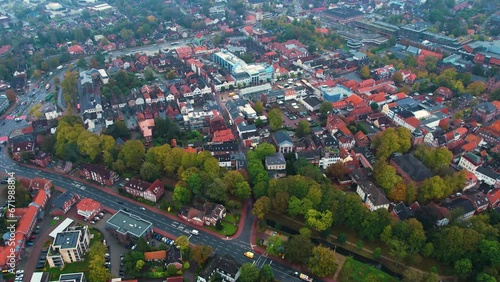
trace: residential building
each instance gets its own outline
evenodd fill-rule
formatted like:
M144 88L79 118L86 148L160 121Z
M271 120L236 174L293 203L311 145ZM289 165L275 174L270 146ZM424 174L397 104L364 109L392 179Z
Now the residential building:
M61 216L67 213L71 207L80 199L79 195L73 193L68 191L66 191L57 197L52 200L52 209L50 213L52 215L57 216Z
M266 170L285 170L286 168L286 161L283 154L284 153L278 152L274 154L265 158L265 164Z
M123 188L124 188L126 192L136 197L140 197L152 202L157 202L163 195L165 191L162 183L158 180L152 183L151 183L137 179L132 179L126 183Z
M73 273L61 274L59 277L59 278L58 282L86 282L85 274L82 272L78 273Z
M99 212L103 209L101 204L100 203L89 198L84 198L79 202L78 202L76 206L77 210L77 214L87 219L90 219L98 215Z
M207 202L201 206L195 207L188 207L184 208L179 212L178 216L182 219L195 225L200 226L206 225L211 226L215 226L217 222L223 219L226 215L226 209L223 205Z
M459 162L459 167L467 170L472 172L476 170L476 169L483 164L481 157L478 156L472 153L467 153L463 155L462 155Z
M222 281L229 282L235 282L239 278L241 265L236 263L235 259L231 257L221 256L216 255L207 262L206 266L199 274L197 278L197 282L206 282L211 281L215 277L219 276Z
M289 153L293 152L294 146L292 139L290 137L286 131L279 131L277 132L272 134L272 138L277 148L277 151L283 153Z
M158 250L160 251L156 251L146 252L144 254L144 260L147 261L162 261L166 259L167 255L167 251L165 250Z
M151 235L153 226L152 223L137 216L129 213L122 210L120 210L112 216L106 223L106 230L107 230L116 237L118 241L125 244L129 244L135 242L142 237L148 239Z
M491 186L500 187L500 174L490 169L483 166L479 166L473 173L475 174L479 181L481 181L486 184Z
M391 159L390 164L395 167L397 171L403 178L407 182L411 182L420 183L428 178L432 177L433 173L419 160L412 154L397 154Z
M108 186L112 186L115 181L118 180L118 175L113 171L109 170L104 167L96 165L90 164L82 164L80 167L80 177L95 181L102 185Z
M74 227L70 227L65 231L57 233L47 255L47 261L50 267L54 267L63 268L65 264L85 260L85 254L90 250L90 234L88 226L76 226Z
M475 206L473 204L470 200L470 199L465 196L457 196L457 197L445 199L441 205L443 207L449 210L450 211L457 210L458 214L456 216L458 221L466 221L470 219L474 214L476 210Z
M372 211L382 208L388 210L390 202L386 197L384 191L369 181L363 181L358 183L356 193L360 196L362 200L368 208Z
M476 107L475 111L472 112L479 117L483 123L487 123L491 121L495 118L498 113L498 109L495 107L493 103L489 102L483 102Z
M471 202L474 205L476 213L480 213L488 208L490 204L488 197L481 191L477 190L466 190L463 195L467 197Z

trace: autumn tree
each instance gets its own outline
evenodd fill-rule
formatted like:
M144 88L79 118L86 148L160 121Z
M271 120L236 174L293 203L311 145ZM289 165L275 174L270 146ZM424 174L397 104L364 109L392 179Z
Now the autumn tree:
M308 122L304 120L300 120L298 124L295 131L295 135L300 138L301 138L308 135L311 131L311 129Z
M313 209L310 209L305 215L306 225L315 230L319 231L323 231L331 227L333 220L332 212L328 210L323 212L318 211Z
M336 179L342 179L345 174L346 174L347 170L343 162L339 161L331 165L327 168L327 174Z
M17 100L17 96L13 89L7 89L5 92L5 94L9 102L12 103L16 101Z
M105 282L109 281L112 277L109 269L105 267L105 261L104 257L105 253L105 248L101 241L93 243L90 248L89 255L89 280L99 282Z
M370 70L368 66L367 65L363 65L360 70L360 75L362 79L367 79L371 77L370 72Z
M257 113L257 114L261 114L263 112L263 108L264 108L263 104L261 100L257 100L253 107L254 109Z
M401 181L401 177L396 174L396 170L394 167L387 164L383 161L378 161L374 166L374 176L376 181L378 185L382 187L385 191L387 193L391 192L394 187L397 183Z
M205 245L195 245L192 250L193 258L199 266L200 266L204 265L207 260L213 252L213 248L211 246Z
M283 114L281 110L277 108L275 108L268 112L268 119L270 126L273 131L275 131L282 127L283 121Z
M392 77L393 82L398 86L402 86L401 85L403 82L404 81L403 76L401 72L395 72Z
M63 91L63 96L64 100L66 103L70 103L76 97L77 91L77 73L75 72L67 71L65 74L64 79L61 84L61 87Z
M180 235L175 241L175 245L180 248L179 249L183 251L189 248L190 243L188 237L184 236L186 235Z
M379 160L385 160L392 154L396 152L402 153L406 153L411 147L411 131L404 127L398 127L397 129L389 128L384 131L375 137L373 144L376 150L376 155Z
M467 92L475 96L476 96L485 92L486 88L486 84L482 81L477 81L470 83L466 88L466 92Z
M337 261L335 257L335 252L329 248L320 245L313 248L312 252L312 256L310 258L308 263L308 267L312 274L321 277L327 277L333 275L337 269Z
M264 218L266 214L270 211L271 207L271 201L269 197L265 196L258 199L253 206L253 208L252 212L257 218L262 219Z
M395 186L391 189L390 190L387 195L389 199L390 199L397 202L406 201L407 197L406 190L407 190L407 186L405 182L403 181L398 181Z

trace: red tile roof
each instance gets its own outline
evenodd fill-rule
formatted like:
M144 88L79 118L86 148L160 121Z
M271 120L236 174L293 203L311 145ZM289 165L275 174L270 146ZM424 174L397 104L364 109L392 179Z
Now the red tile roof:
M45 201L47 197L45 190L38 190L38 192L34 199L33 198L33 203L37 204L39 207L44 208Z
M77 210L84 211L93 211L99 208L101 205L100 203L89 198L84 198L76 205L77 209Z
M29 231L30 226L32 226L33 222L36 221L36 217L38 212L38 208L35 206L29 206L25 215L19 220L19 224L16 231L24 235L27 235Z
M493 207L497 206L500 202L500 188L495 188L497 189L494 189L488 193L487 192L487 197L490 202L490 206L491 204Z
M156 260L165 259L167 254L165 250L162 250L158 251L146 252L144 253L145 261Z

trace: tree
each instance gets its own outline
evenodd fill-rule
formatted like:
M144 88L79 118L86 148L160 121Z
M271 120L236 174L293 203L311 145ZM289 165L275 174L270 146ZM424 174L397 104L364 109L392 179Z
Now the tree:
M79 68L84 69L88 67L88 64L86 59L82 57L82 58L79 59L76 65Z
M5 92L7 98L10 103L12 103L16 101L17 100L17 96L13 89L7 89Z
M146 181L153 182L158 179L160 175L160 171L158 165L148 162L144 162L141 167L140 170L140 175L142 179Z
M327 174L336 179L342 179L343 177L346 173L347 172L346 167L345 167L343 162L339 161L331 165L327 168Z
M371 102L370 105L370 109L371 107L372 111L378 111L380 107L379 104L375 102Z
M394 167L387 164L383 161L378 161L374 166L374 177L378 185L380 186L388 193L393 190L394 186L399 182L401 181L401 177L400 177L396 174L396 170Z
M495 277L483 272L479 274L478 275L476 278L476 282L497 282L496 278Z
M263 104L261 100L257 100L255 104L254 105L254 110L259 114L261 114L263 110L264 106L263 108Z
M200 266L204 265L207 260L213 252L213 248L211 246L205 245L195 245L193 248L192 252L193 254L193 258L199 266Z
M299 121L299 122L295 131L296 136L300 138L307 136L311 131L309 124L310 123L304 120Z
M175 241L175 245L178 246L181 251L182 251L186 250L189 246L190 243L188 237L184 236L186 235L180 235Z
M407 199L407 195L406 190L407 192L407 186L405 182L401 180L402 181L397 182L395 186L391 189L390 190L387 195L389 199L390 199L397 202L405 201Z
M119 32L121 38L126 41L133 37L134 34L132 30L123 28L122 30L121 28L120 34Z
M276 149L275 148L272 144L266 143L261 143L254 149L256 156L259 160L265 160L263 159L267 156L273 155L274 154Z
M472 262L467 258L463 259L461 259L456 261L454 264L454 270L457 275L464 278L470 275L472 271Z
M175 70L171 70L166 74L166 78L170 80L176 78L177 76L177 74Z
M150 68L146 68L144 71L144 76L145 80L151 82L149 81L153 81L155 77L154 74L153 70Z
M259 270L253 264L249 263L244 263L241 267L240 271L240 275L238 281L241 282L257 282L259 278Z
M145 262L142 260L138 260L136 263L136 268L138 271L142 270L143 266L144 268Z
M66 103L70 103L76 97L77 91L77 73L68 71L65 74L64 79L61 84L61 87L63 91L63 96L64 100Z
M373 253L373 257L375 260L379 260L381 258L382 252L380 247L378 247L374 249Z
M301 234L295 235L285 244L284 252L285 258L289 261L293 263L297 263L304 264L308 261L312 253L312 248L313 250L314 245L311 241L310 237L310 230L306 229L307 228L302 228L301 230ZM308 233L303 231L302 230L305 230L309 231Z
M435 177L425 179L422 183L419 188L419 193L418 198L423 202L431 200L440 200L447 195L445 192L447 189L446 184L441 177L437 176L433 176Z
M271 205L271 201L269 197L265 196L258 199L253 206L253 208L252 212L257 218L262 219L264 218L266 214L270 211Z
M283 121L283 115L280 109L276 108L268 112L268 119L270 126L273 131L275 131L282 127Z
M333 107L332 103L326 101L321 104L320 103L319 113L323 116L321 117L325 117L332 111Z
M403 76L401 72L395 72L392 77L392 79L397 86L401 86L401 85L403 82Z
M123 160L127 168L133 171L139 171L142 164L143 164L145 153L145 149L144 145L141 141L137 140L127 140L120 151L119 158Z
M248 199L251 195L251 189L248 183L248 182L244 181L246 182L241 182L237 184L236 183L235 196L242 200Z
M272 235L274 236L269 236L267 239L267 243L266 252L272 255L278 255L281 253L283 249L282 244L283 244L283 240L280 235Z
M318 211L313 209L311 209L305 214L306 225L313 229L317 230L318 231L323 231L331 227L333 220L332 212L328 210L323 212Z
M320 245L313 248L312 252L312 256L310 258L308 263L308 267L312 274L317 276L322 277L332 276L335 272L337 268L337 262L335 256L335 252L330 249L330 248Z
M391 128L386 129L383 133L377 136L374 140L373 144L376 150L376 155L379 160L384 160L388 158L392 154L396 152L402 153L406 153L411 147L411 131L404 127L398 127L397 129Z
M177 268L175 264L172 263L167 266L167 272L169 276L172 276L177 274L178 272Z
M363 65L360 70L360 74L362 79L367 79L371 77L370 72L370 70L368 66L367 65Z
M415 156L421 160L425 165L435 172L437 172L444 168L448 167L451 162L453 158L453 153L446 148L447 147L442 147L434 148L424 145L419 145L415 152Z
M109 269L104 267L105 260L104 259L105 249L103 244L99 241L91 245L89 253L89 280L99 282L105 282L109 281L112 277Z
M476 81L471 83L466 87L466 92L468 92L473 95L476 96L485 92L486 88L486 84L484 82L480 81Z
M267 265L263 265L259 272L259 276L258 281L261 282L273 282L274 280L274 275L272 267L270 265L266 264Z
M176 186L174 189L173 196L172 196L174 203L175 201L176 206L180 208L182 206L186 204L191 201L191 192L187 188L177 185Z

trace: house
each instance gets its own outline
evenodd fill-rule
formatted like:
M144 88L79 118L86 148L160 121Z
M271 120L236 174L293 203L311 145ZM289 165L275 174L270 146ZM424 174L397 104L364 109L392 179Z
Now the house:
M482 192L478 190L466 190L463 195L467 197L471 202L474 205L476 213L480 213L485 210L489 207L490 203L487 196Z
M44 178L40 178L36 177L32 179L31 179L29 183L28 187L30 191L39 190L43 190L49 195L50 195L53 185L52 181Z
M20 142L14 143L11 145L13 157L16 161L20 161L24 158L24 154L31 154L31 156L33 156L35 151L35 146L34 142L30 141L26 141L28 142Z
M294 147L293 142L289 135L284 131L279 131L273 134L272 133L272 138L277 148L277 151L281 153L289 153L293 152Z
M491 208L495 208L499 206L500 202L500 188L496 188L491 190L487 193L487 197L489 201L490 205Z
M180 218L188 222L198 226L203 226L204 224L204 213L200 210L193 207L189 208L185 208L180 211L178 215Z
M79 199L79 195L67 191L52 200L52 209L50 213L52 215L57 216L61 216L66 214L71 208Z
M406 182L411 182L420 183L428 178L432 177L433 173L419 160L412 154L397 154L391 159L390 164L395 167L399 175L401 175Z
M476 107L475 111L472 112L479 117L483 123L487 123L493 120L498 113L498 109L495 107L493 103L489 102L483 102Z
M232 130L228 129L222 129L224 130L219 130L214 132L213 135L212 142L215 143L233 142L235 139L234 134L233 136Z
M33 158L32 162L41 167L45 167L49 164L51 163L51 158L49 154L42 152L38 154Z
M73 166L72 162L58 159L53 167L53 168L56 172L65 174L70 172Z
M465 169L472 172L482 165L483 161L482 161L481 157L478 156L472 153L468 152L461 156L458 166L461 168Z
M103 208L101 204L100 203L89 198L84 198L79 202L78 202L76 206L77 210L77 214L87 219L93 218L94 217L99 214L99 213Z
M85 275L83 272L78 272L80 273L73 273L61 274L56 282L69 282L67 281L76 282L87 282ZM132 281L128 280L128 282L135 282L137 281ZM121 280L124 282L127 282L125 281ZM107 4L102 4L105 5Z
M59 232L55 237L51 246L49 247L47 255L47 261L50 267L57 267L62 269L66 263L71 263L77 261L81 261L85 260L85 255L90 249L90 234L88 226L76 226L74 227L70 227L65 231Z
M97 182L102 185L108 186L112 186L115 181L118 180L118 175L113 171L109 170L104 167L96 165L90 164L82 164L80 167L80 177L88 180L92 180Z
M401 202L396 205L392 208L391 215L398 220L403 221L410 218L414 216L414 210L420 207L417 201L412 206L407 206L402 202Z
M204 211L204 215L203 219L206 225L211 226L215 226L217 222L223 219L226 215L226 209L223 205L219 204L211 203L208 202L203 205Z
M278 152L274 154L265 158L265 164L266 170L270 171L271 170L285 170L286 168L286 161L283 154L284 153Z
M386 197L384 191L369 181L360 181L357 186L356 193L360 196L362 200L368 208L372 211L382 208L388 210L390 202Z
M445 199L441 205L443 207L449 210L449 211L458 210L456 211L460 214L455 215L457 216L456 220L461 221L466 221L470 219L474 214L476 210L475 206L473 204L470 200L470 199L465 196L461 195L463 196L457 196L453 198L449 198Z
M141 238L149 239L153 231L153 224L150 222L139 217L139 216L131 214L122 210L120 210L112 216L106 223L105 228L120 242L124 244L130 244L136 242Z
M479 166L473 173L475 174L479 181L481 181L486 184L491 186L500 187L500 174L490 169L483 166Z
M123 188L124 188L126 192L136 197L144 198L146 200L156 203L163 195L165 191L162 183L158 180L152 183L151 183L137 179L132 179L126 183Z
M220 277L221 281L231 282L235 282L239 278L241 265L237 263L235 259L231 257L227 256L221 256L215 255L206 263L206 267L200 272L197 278L196 282L205 282L212 281L216 277Z
M166 259L167 255L167 251L165 250L158 250L160 251L156 251L146 252L144 254L144 260L147 261L162 261Z

